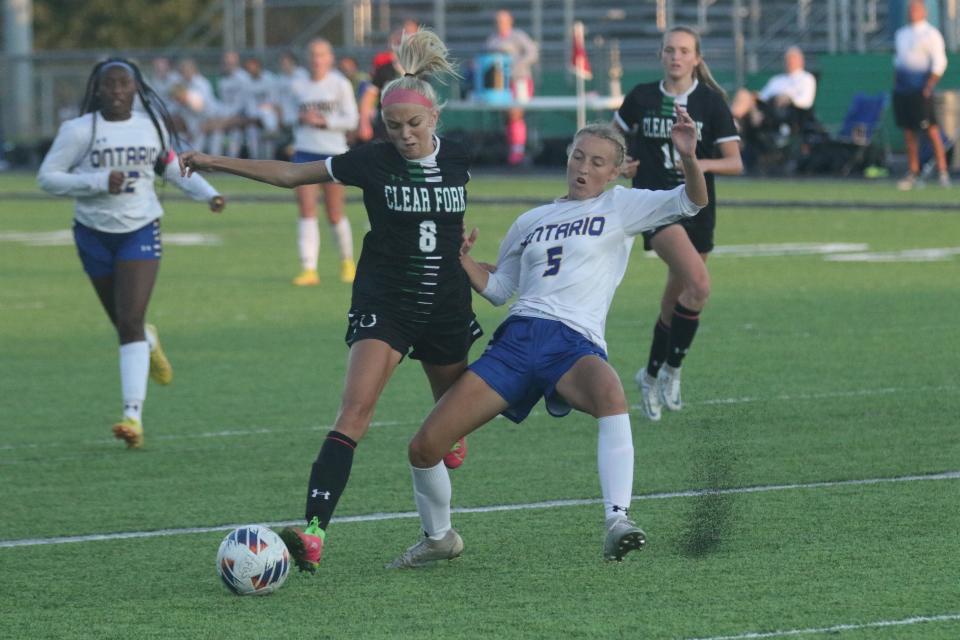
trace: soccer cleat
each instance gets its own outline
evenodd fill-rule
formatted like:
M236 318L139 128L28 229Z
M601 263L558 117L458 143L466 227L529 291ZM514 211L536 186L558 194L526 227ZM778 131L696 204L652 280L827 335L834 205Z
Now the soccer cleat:
M449 453L444 456L443 461L445 465L449 469L456 469L463 463L467 454L467 447L465 438L461 438L454 444Z
M319 526L318 518L314 517L303 531L295 528L287 527L282 530L279 535L284 542L294 562L300 571L315 573L322 555L325 533Z
M150 335L152 346L150 350L149 378L161 385L167 385L171 383L173 378L173 369L162 348L157 330L155 326L151 324L145 324L145 331Z
M951 188L951 180L949 172L940 172L938 178L938 182L941 187L947 189Z
M912 190L916 186L918 186L919 180L919 175L912 173L907 173L902 179L897 182L897 190L906 191Z
M116 439L124 440L128 449L137 449L142 447L144 442L144 434L141 422L131 417L124 417L122 420L113 425L112 431Z
M305 269L297 276L292 281L292 283L297 286L314 286L319 285L320 281L317 271L313 269Z
M399 557L385 566L389 569L410 568L422 567L440 560L452 560L462 555L464 545L462 539L454 529L450 529L441 540L434 540L425 536L418 542L409 548Z
M620 562L630 551L642 549L646 542L645 533L633 522L624 517L608 520L606 526L607 530L603 550L604 560Z
M659 394L659 386L657 378L649 375L646 367L644 367L635 375L635 380L641 393L641 405L644 413L647 418L652 421L659 421L661 418L661 402Z
M678 411L682 409L681 388L681 368L673 368L668 365L664 365L661 369L658 376L658 381L660 400L663 406L670 411Z
M340 281L344 283L351 283L354 281L356 274L356 265L353 259L345 259L341 261Z

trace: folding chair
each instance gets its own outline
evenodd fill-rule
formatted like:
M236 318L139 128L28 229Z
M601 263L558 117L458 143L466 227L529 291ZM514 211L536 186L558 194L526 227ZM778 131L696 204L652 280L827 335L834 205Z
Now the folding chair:
M843 122L837 135L832 141L834 152L845 150L848 156L838 168L839 175L847 176L855 169L861 169L870 164L879 157L882 158L883 153L876 143L888 97L886 92L871 94L857 92L852 98Z

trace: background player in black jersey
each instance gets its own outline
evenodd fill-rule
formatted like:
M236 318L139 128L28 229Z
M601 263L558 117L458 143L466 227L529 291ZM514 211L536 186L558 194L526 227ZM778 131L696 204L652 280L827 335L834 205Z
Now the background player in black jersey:
M383 118L389 141L368 144L323 161L294 164L280 161L244 160L188 152L181 157L181 168L187 175L197 170L220 170L284 187L333 181L361 187L371 226L370 232L365 236L354 285L346 339L350 349L346 381L334 429L328 433L312 469L308 489L305 530L287 529L281 533L301 570L314 571L320 560L326 529L349 476L355 447L368 429L378 398L398 364L408 352L411 358L420 360L437 401L465 369L470 344L482 334L472 311L470 284L459 260L470 162L466 149L435 135L439 114L436 93L422 75L457 74L447 58L447 46L433 33L423 29L403 39L396 55L405 74L386 85L382 95ZM462 439L444 459L449 467L459 466L467 450Z
M709 202L696 217L643 233L645 250L654 250L669 268L647 366L637 372L636 381L641 391L644 414L654 422L661 418L661 406L678 411L682 406L680 390L680 367L696 333L700 314L710 294L710 280L706 265L707 254L712 251L716 212L713 174L738 175L742 170L738 134L722 89L713 78L702 56L699 34L687 27L677 26L664 33L660 55L665 75L661 81L637 85L629 93L613 119L626 133L631 133L630 159L624 172L635 188L670 189L684 182L682 167L670 138L676 104L684 107L696 124L698 131L697 157L706 176Z

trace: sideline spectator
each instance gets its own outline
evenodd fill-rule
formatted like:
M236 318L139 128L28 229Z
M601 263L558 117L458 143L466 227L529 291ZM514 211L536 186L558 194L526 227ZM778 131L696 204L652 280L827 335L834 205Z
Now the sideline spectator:
M899 190L909 190L918 184L920 172L918 132L925 131L931 143L939 174L939 184L946 189L951 185L943 143L933 107L934 88L946 70L947 64L944 41L940 32L926 20L927 10L923 0L911 0L907 6L908 24L898 29L895 34L895 42L893 106L896 125L903 130L908 161L908 173L896 184Z
M743 88L738 90L731 105L731 112L743 128L750 129L769 128L776 129L782 124L794 124L797 120L799 112L809 113L813 107L816 95L816 78L805 69L805 60L803 52L799 47L793 46L787 49L784 55L784 64L785 72L772 76L759 92L752 92Z
M528 103L533 96L534 92L532 67L539 59L539 47L524 31L514 28L514 19L509 11L502 9L496 12L496 32L488 37L486 44L488 50L508 55L511 60L510 83L514 101L519 104ZM516 107L507 111L506 139L508 147L508 165L518 165L524 163L527 129L522 108Z

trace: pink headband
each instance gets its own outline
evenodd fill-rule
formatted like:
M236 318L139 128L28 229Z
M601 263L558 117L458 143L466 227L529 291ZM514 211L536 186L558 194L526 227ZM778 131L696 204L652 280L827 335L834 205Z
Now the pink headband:
M381 107L386 107L395 104L403 103L420 105L430 109L434 108L434 103L429 99L414 90L399 88L392 90L386 95L381 103Z

